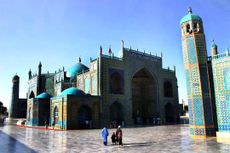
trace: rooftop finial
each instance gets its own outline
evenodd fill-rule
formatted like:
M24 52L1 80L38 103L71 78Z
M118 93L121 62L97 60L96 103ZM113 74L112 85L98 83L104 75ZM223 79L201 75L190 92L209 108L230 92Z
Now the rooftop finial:
M124 48L124 40L121 40L121 47Z
M112 51L111 48L111 44L109 47L108 53L111 55Z
M100 46L100 55L102 55L102 46Z
M81 58L79 56L79 63L81 63Z
M192 13L192 8L190 6L188 9L189 14L190 13Z

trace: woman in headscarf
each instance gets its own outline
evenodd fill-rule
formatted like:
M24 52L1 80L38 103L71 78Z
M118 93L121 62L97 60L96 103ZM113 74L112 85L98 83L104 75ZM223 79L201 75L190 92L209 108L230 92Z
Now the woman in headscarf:
M107 138L109 134L108 130L105 126L102 130L102 136L104 145L107 145Z

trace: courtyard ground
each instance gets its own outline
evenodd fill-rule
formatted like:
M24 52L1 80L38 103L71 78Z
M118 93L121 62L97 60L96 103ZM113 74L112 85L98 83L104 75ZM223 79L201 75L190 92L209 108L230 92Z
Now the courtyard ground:
M142 153L187 153L191 152L206 153L230 153L230 145L226 144L218 143L215 138L201 139L192 139L188 134L189 129L187 125L178 125L160 126L146 127L126 128L122 128L123 132L123 146L115 145L111 144L110 136L117 129L109 129L109 133L110 133L108 146L104 146L102 142L101 133L101 129L85 130L55 131L51 130L45 130L29 128L24 128L16 126L8 125L2 125L0 128L0 153L33 153L37 152L42 153L67 153L77 152L92 153L97 152L102 153L119 152Z

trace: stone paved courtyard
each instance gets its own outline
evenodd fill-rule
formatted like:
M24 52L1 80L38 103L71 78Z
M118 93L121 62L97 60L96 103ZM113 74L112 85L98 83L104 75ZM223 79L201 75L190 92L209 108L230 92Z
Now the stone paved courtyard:
M195 140L189 137L188 132L188 126L179 125L161 126L148 127L130 128L123 128L123 133L124 137L123 140L124 146L112 145L110 137L109 138L109 146L103 146L101 136L101 130L97 129L93 130L80 130L64 131L42 130L28 128L24 128L15 126L6 125L0 127L0 153L14 153L12 152L20 153L33 153L37 152L44 153L52 152L50 153L81 152L89 153L98 152L106 153L115 152L145 153L180 153L184 152L215 153L230 153L230 145L226 144L217 143L215 138L209 138L204 140L200 139ZM110 135L116 129L109 129Z

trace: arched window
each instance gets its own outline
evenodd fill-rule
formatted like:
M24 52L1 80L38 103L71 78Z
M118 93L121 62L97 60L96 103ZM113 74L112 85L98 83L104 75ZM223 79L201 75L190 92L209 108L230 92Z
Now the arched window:
M186 27L186 32L189 33L191 32L190 25L191 24L187 24Z
M165 81L164 84L164 96L167 97L173 97L173 90L172 85L170 81Z

